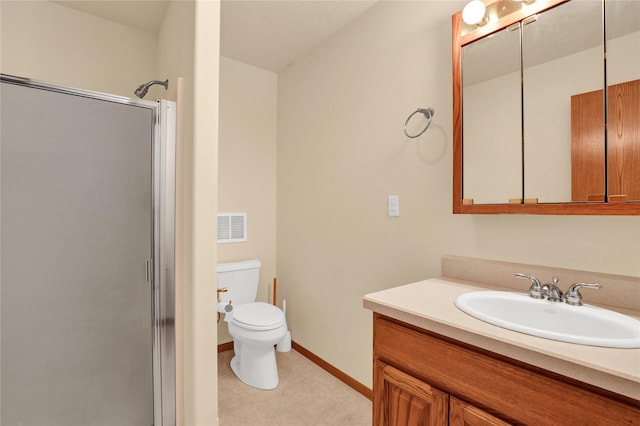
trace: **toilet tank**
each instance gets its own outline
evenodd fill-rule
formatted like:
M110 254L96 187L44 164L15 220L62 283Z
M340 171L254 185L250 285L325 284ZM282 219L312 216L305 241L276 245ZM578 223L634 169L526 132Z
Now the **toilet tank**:
M254 259L228 263L218 263L217 268L217 289L227 287L227 292L220 294L220 301L224 303L232 301L233 305L238 305L255 302L258 288L261 262Z

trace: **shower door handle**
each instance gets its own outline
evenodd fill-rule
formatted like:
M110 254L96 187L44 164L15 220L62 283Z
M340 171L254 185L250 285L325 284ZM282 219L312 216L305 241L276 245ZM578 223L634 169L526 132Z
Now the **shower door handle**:
M152 259L145 259L145 278L146 282L150 283L151 282L152 266Z

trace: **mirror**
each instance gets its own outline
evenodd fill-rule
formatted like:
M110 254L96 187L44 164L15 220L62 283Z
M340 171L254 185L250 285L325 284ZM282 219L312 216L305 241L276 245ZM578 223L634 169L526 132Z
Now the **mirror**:
M640 75L640 2L629 0L608 0L604 21L602 3L598 1L538 0L534 2L510 1L492 2L487 8L488 23L481 26L470 26L461 21L461 12L453 16L454 138L454 213L609 214L640 214ZM605 75L609 90L604 95ZM606 65L604 60L605 40L607 53ZM605 124L608 120L609 126L605 137Z
M572 97L577 94L592 92L602 89L604 80L602 6L598 1L578 1L574 0L524 20L522 38L523 80L524 152L524 199L537 199L539 203L572 202L572 127ZM594 125L589 130L604 135L604 98L595 103L589 111L576 111ZM600 176L604 176L604 157L593 160L588 172ZM604 181L601 186L594 189L595 193L604 195ZM585 144L578 144L575 150L585 150ZM597 116L599 120L594 120L592 116Z
M473 198L474 203L482 204L503 203L509 198L521 198L522 188L522 150L521 137L522 129L520 96L513 96L520 92L521 85L520 60L520 42L519 24L515 24L518 28L501 31L462 47L463 123L463 138L464 142L463 161L464 168L463 185L465 198Z
M640 29L640 2L632 0L606 0L606 20L608 107L607 158L607 184L609 197L619 194L626 196L629 201L640 201Z

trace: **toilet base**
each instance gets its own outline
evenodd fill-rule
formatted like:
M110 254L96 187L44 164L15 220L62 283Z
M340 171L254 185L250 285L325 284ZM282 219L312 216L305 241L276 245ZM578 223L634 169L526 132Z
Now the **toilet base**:
M230 363L231 368L235 375L244 383L248 385L259 389L268 390L276 388L279 384L279 380L275 352L273 345L252 345L234 340L234 350L235 354Z

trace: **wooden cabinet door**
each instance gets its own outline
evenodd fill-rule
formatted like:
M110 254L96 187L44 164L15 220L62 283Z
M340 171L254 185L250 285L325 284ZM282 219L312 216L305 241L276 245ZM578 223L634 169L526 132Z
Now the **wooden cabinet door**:
M610 86L608 90L608 119L607 160L608 192L611 197L620 196L620 201L640 201L640 79Z
M604 201L606 168L604 155L605 151L604 101L603 90L571 96L571 144L572 201Z
M376 360L376 385L374 389L374 425L383 426L448 426L448 394L433 388L427 384L389 365Z
M602 90L571 96L572 172L572 201L604 201L605 172L607 176L606 184L609 201L640 201L640 119L640 80L636 80L609 86L607 94L608 110L607 143L605 149L604 126L604 99Z
M499 419L474 406L453 397L450 398L450 426L509 426L510 424Z

